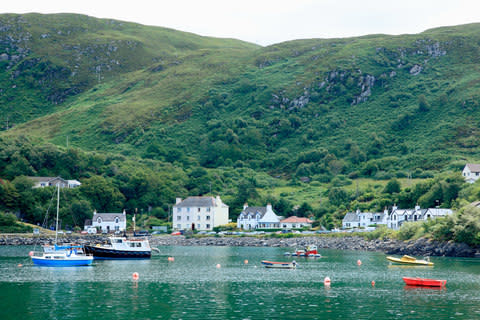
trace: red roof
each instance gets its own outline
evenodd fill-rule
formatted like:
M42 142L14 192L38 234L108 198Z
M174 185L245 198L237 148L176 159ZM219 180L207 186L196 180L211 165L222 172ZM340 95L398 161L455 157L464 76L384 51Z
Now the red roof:
M303 217L291 216L281 221L280 223L313 223L313 221L307 218Z

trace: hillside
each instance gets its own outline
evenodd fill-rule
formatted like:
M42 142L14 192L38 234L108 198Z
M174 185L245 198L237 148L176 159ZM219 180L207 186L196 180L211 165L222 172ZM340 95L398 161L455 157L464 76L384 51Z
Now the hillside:
M144 26L136 24L72 14L56 14L52 15L30 14L21 15L3 14L0 18L0 107L2 115L2 128L6 129L8 116L9 127L61 110L67 100L94 87L117 78L148 67L158 71L164 66L177 63L179 57L203 50L211 50L240 52L255 49L255 45L235 40L210 38L164 28Z
M332 228L340 225L345 212L356 209L378 211L394 204L408 209L418 204L425 208L439 206L457 209L478 199L480 187L466 184L459 173L466 162L479 161L479 96L480 24L434 29L415 35L374 35L354 38L298 40L262 47L232 39L214 39L168 29L69 14L0 15L0 164L0 213L12 213L27 222L44 223L43 217L50 205L51 189L31 189L31 181L24 176L60 176L81 181L83 186L65 192L60 216L67 227L82 226L95 210L110 212L126 209L128 214L139 213L139 224L165 224L176 197L218 193L230 207L230 217L234 220L245 203L262 206L270 202L279 215L313 216L316 225ZM446 228L438 227L439 237L450 239L451 220Z
M1 110L17 126L7 132L12 135L25 134L61 145L67 144L87 150L97 150L207 167L244 166L278 175L305 177L323 182L338 174L381 178L432 175L436 172L459 167L467 160L475 160L478 149L479 56L480 24L475 24L429 30L417 35L388 36L380 35L341 39L319 39L292 41L263 48L239 41L207 38L165 29L75 15L32 15L21 16L3 15L1 25L3 60Z

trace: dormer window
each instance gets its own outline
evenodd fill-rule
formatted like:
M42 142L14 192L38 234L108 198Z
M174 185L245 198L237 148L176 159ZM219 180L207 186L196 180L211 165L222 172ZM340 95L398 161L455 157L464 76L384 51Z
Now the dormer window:
M97 221L99 224L102 223L102 219L99 217L97 220Z
M115 223L119 224L117 223L119 223L119 219L117 216L115 219Z

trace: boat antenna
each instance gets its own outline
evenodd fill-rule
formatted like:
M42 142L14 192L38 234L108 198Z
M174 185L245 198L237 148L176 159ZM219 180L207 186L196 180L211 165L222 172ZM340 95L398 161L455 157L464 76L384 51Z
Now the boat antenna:
M61 184L57 183L57 209L56 220L55 237L55 246L57 243L58 231L58 227L59 209L59 201L60 185Z

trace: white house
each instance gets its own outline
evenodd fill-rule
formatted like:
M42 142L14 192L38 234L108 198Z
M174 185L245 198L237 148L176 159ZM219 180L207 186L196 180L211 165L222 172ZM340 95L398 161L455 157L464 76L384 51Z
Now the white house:
M292 216L287 218L280 221L281 227L285 229L289 229L298 228L308 227L311 228L312 226L313 221L307 218L303 217Z
M462 172L462 174L467 182L469 183L473 183L480 178L480 164L466 164Z
M269 204L265 207L248 207L248 204L245 204L242 211L237 219L237 227L243 229L247 230L258 229L271 229L280 228L281 217L276 215L273 210L271 204Z
M91 225L86 223L85 224L85 231L90 227L95 227L101 229L102 232L107 233L118 231L126 231L126 213L124 209L122 213L97 213L95 210L91 221Z
M403 223L408 222L425 221L429 219L433 219L439 217L443 217L453 213L452 209L435 208L421 209L418 205L413 209L400 209L394 205L389 213L387 209L382 213L363 213L358 210L355 212L350 212L346 214L342 222L342 227L345 229L349 228L366 227L370 225L387 225L387 227L395 230L400 228Z
M220 198L220 196L212 197L197 197L189 197L183 200L179 198L176 199L176 203L173 207L172 225L175 230L212 230L215 226L224 225L229 222L229 208Z
M60 177L28 177L34 184L33 188L38 188L42 187L55 186L59 184L61 188L74 188L80 186L81 184L79 181L75 180L66 180Z

